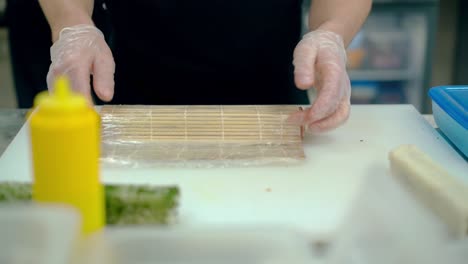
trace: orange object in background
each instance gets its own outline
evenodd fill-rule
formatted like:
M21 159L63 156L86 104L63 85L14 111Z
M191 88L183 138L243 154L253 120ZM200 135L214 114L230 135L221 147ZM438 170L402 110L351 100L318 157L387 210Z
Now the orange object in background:
M353 49L355 50L351 50L347 51L347 56L348 60L347 61L347 65L348 69L357 69L361 68L362 64L363 64L366 53L364 49Z
M74 93L70 89L68 80L64 77L59 77L56 81L53 95L41 94L36 97L36 108L30 117L30 130L33 165L33 199L38 202L69 204L79 210L82 220L82 228L84 235L100 230L105 224L104 198L103 187L99 180L100 130L100 119L97 113L82 96Z

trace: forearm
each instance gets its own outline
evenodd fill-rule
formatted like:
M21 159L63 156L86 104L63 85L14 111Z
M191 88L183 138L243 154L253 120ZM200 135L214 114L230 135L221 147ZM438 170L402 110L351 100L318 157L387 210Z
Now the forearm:
M332 31L342 36L345 44L347 46L361 27L368 15L372 4L372 0L312 0L309 18L309 26L310 30L322 29Z
M93 8L94 4L94 0L38 0L51 28L52 34L52 38L54 42L58 39L60 31L65 27L67 27L79 24L88 24L93 25L92 16Z

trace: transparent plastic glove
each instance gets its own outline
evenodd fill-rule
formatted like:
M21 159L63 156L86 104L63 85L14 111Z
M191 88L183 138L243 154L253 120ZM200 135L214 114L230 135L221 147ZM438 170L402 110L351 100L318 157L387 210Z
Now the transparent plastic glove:
M317 97L312 106L304 111L298 112L290 116L290 121L302 125L310 132L324 132L335 128L342 124L348 119L350 110L350 101L351 87L349 78L346 69L346 53L342 38L337 34L329 31L317 30L304 35L303 39L299 42L294 52L295 82L298 88L303 89L307 89L314 87L317 91Z
M76 25L76 26L64 28L60 33L59 39L51 46L51 65L47 77L47 83L50 91L53 87L53 82L56 76L61 75L66 75L70 80L74 90L84 95L92 103L90 87L90 75L93 75L93 87L98 97L104 101L111 101L114 91L114 77L115 65L112 53L105 40L102 31L91 25Z

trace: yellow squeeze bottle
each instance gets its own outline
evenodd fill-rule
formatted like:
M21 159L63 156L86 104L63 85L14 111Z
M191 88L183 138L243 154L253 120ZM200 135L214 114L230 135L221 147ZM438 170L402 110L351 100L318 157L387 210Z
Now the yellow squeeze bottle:
M30 130L33 164L33 198L36 202L57 203L67 204L76 208L82 217L82 230L84 234L92 233L101 229L105 222L104 199L103 187L99 180L100 128L100 119L98 114L87 102L84 97L71 91L68 80L64 77L58 77L55 83L54 92L50 95L41 94L36 97L36 108L30 118Z

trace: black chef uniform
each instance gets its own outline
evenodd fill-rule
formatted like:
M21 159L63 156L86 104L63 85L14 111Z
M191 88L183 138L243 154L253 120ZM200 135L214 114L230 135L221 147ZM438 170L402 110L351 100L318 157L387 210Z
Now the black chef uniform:
M292 55L301 33L301 0L131 0L110 0L106 2L113 31L113 53L116 64L114 104L308 104L306 92L298 90L294 84L293 78Z

